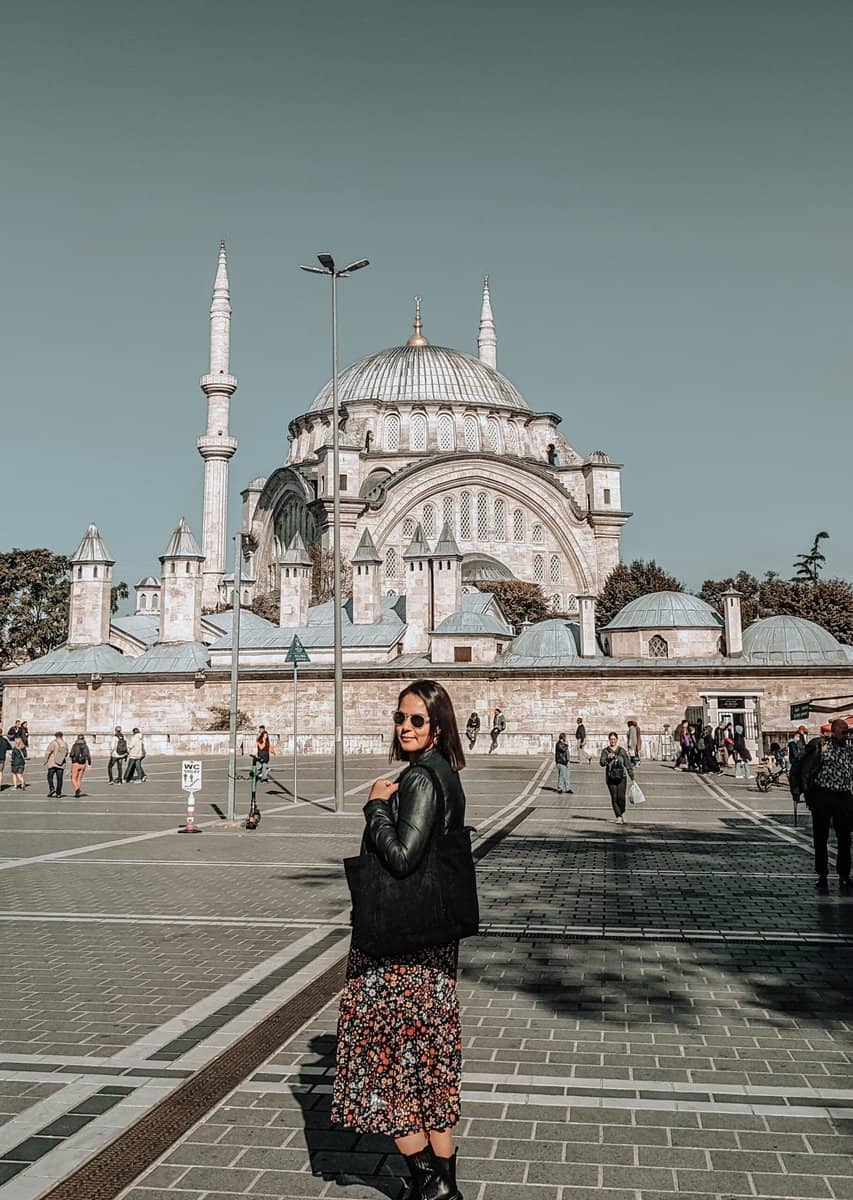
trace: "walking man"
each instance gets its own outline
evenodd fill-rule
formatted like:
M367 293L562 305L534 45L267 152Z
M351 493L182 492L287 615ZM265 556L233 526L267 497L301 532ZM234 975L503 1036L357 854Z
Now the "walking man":
M837 845L836 867L840 890L849 893L851 886L851 825L853 821L853 748L849 743L849 730L846 720L836 718L830 726L830 738L818 737L811 740L804 751L790 767L790 787L795 799L802 795L811 812L815 870L818 877L816 886L819 893L828 891L828 842L830 826L834 826Z
M570 762L569 746L566 732L560 732L555 748L555 760L557 775L557 793L573 794L571 787Z
M120 725L115 726L108 766L109 785L122 783L128 757L128 745Z
M506 729L506 721L503 713L501 707L495 707L494 716L490 733L491 741L490 747L488 753L491 754L497 749L499 737Z
M54 739L48 746L44 761L47 771L47 780L49 789L48 796L58 798L62 796L65 763L69 753L69 748L63 737L63 732L55 732Z
M585 747L587 738L587 734L584 722L582 717L577 717L576 729L574 735L576 740L577 750L577 760L580 764L582 760L582 753Z
M138 727L134 727L128 742L128 763L124 778L125 783L133 781L138 774L138 782L146 782L146 776L141 762L145 756L145 748L141 733Z
M72 785L76 798L80 798L83 781L86 771L91 764L91 754L83 733L79 733L70 750Z

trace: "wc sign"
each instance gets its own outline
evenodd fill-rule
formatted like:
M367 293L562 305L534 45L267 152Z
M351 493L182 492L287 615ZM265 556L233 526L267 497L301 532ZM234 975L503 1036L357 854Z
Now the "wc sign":
M199 760L182 760L182 791L189 793L195 792L201 790L202 784L202 762Z

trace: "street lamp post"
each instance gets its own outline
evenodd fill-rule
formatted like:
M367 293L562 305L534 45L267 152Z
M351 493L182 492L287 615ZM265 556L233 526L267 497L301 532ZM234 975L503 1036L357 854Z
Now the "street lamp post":
M334 731L334 778L335 812L343 812L344 808L342 621L340 519L339 422L337 340L337 281L370 264L366 259L356 261L341 270L337 270L333 257L327 253L317 254L321 267L301 266L304 271L329 276L331 283L332 366L332 419L333 433L332 456L333 536L333 590Z

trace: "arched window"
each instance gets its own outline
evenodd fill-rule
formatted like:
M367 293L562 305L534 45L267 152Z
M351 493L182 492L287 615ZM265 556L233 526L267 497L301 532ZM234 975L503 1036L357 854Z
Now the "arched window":
M78 566L77 571L77 577L78 579L82 579L83 575L83 570L81 566Z
M415 530L415 522L413 518L408 518L403 521L402 528L402 535L404 540L409 541L413 538Z
M494 532L496 541L503 542L506 540L506 515L505 502L502 497L496 497L494 504L494 524L495 528Z
M436 537L436 510L434 504L426 504L423 509L422 526L424 537L430 539Z
M542 525L537 523L533 525L531 533L531 539L534 544L544 544L544 531Z
M540 584L544 582L545 574L544 558L540 555L535 555L533 562L533 574L534 582Z
M159 594L155 593L152 597L152 602L151 607L153 611L159 611L160 601Z
M190 574L191 570L191 565L188 561L185 565L185 574Z
M565 612L573 613L578 610L578 604L577 597L571 593L567 593L565 599Z
M455 535L455 505L453 496L448 495L444 497L442 509L443 523L447 524Z
M524 514L522 509L516 508L513 514L513 538L515 542L522 542L524 539Z
M518 455L519 451L519 446L518 429L514 422L510 421L505 425L505 434L506 450L508 454Z
M559 555L555 554L551 556L549 570L551 583L557 583L561 582L561 561Z
M245 605L249 605L249 591L244 589L243 595L243 599L242 603Z
M411 451L424 451L427 447L427 419L425 414L420 412L416 412L411 415L409 428L410 446Z
M659 635L655 635L649 640L648 647L649 657L655 659L668 659L668 644L666 640Z
M398 414L394 413L390 413L385 417L384 428L384 448L388 451L395 452L399 450L400 440L400 419Z
M488 503L486 495L482 493L477 494L476 509L477 535L479 540L483 541L487 539L488 535Z
M489 418L487 425L487 432L489 449L496 454L500 453L501 447L500 426L499 421L495 418Z
M98 577L98 568L96 565L93 569L93 578L97 579Z
M470 540L472 535L471 510L471 495L467 492L463 492L460 499L460 537L464 540Z
M387 580L395 580L397 577L397 555L395 549L392 547L387 550L385 560L385 575Z
M455 430L454 419L451 413L441 412L438 417L438 450L451 451L455 448Z
M558 612L562 611L562 602L560 594L553 594L550 599L550 607L553 612Z
M140 596L139 605L140 611L146 611L148 607L148 603L147 596L144 594Z
M470 452L477 452L480 448L479 428L476 416L469 414L464 417L464 434L466 450Z

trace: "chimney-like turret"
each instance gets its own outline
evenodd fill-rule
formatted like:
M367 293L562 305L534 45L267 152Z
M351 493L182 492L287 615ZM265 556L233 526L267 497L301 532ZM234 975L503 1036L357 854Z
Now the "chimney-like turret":
M287 549L279 558L280 574L280 602L279 625L284 628L300 628L307 625L311 588L311 560L300 533L296 531Z
M596 634L595 610L596 596L587 594L577 596L579 608L580 644L580 657L585 658L595 658L598 652Z
M722 594L725 633L726 653L728 657L735 658L742 656L743 650L742 609L742 593L735 589L730 589Z
M186 520L182 517L161 557L161 603L159 643L201 642L202 565L204 558Z
M438 542L432 551L433 629L447 617L462 610L462 555L448 522L443 526Z
M111 581L114 562L109 555L95 523L89 526L71 560L71 581L68 638L67 643L69 648L106 644L109 640L111 608Z
M353 624L375 624L381 619L382 611L380 568L382 561L369 530L365 529L351 561L353 574L352 580L353 592Z
M418 521L410 546L403 552L405 584L407 629L404 638L404 652L409 653L425 652L429 649L430 633L433 627L432 612L431 554L423 534L421 525Z

